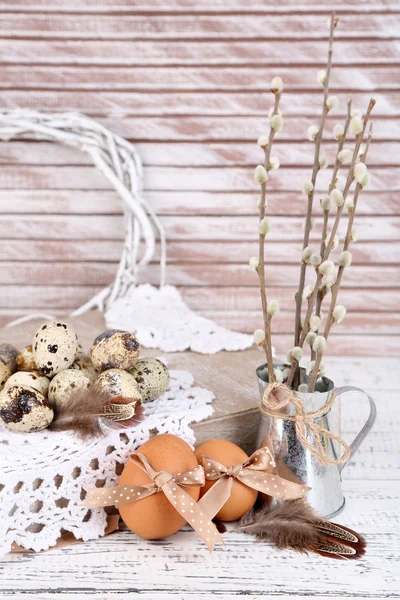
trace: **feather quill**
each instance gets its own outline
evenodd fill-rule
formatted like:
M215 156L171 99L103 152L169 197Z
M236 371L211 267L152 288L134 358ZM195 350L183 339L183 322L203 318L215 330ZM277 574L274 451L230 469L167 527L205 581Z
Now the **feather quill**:
M291 549L303 553L314 552L322 556L340 559L356 559L365 554L366 544L364 538L352 530L324 519L317 515L309 505L302 501L286 501L271 509L271 504L265 504L261 508L252 510L243 517L239 525L242 531L256 536L260 540L270 541L277 549Z
M125 427L130 426L139 421L142 416L143 410L139 399L129 398L115 398L94 387L87 390L75 392L64 405L55 408L55 417L50 427L51 431L59 431L72 430L81 438L97 437L103 435L104 431L101 426L102 419L107 425Z

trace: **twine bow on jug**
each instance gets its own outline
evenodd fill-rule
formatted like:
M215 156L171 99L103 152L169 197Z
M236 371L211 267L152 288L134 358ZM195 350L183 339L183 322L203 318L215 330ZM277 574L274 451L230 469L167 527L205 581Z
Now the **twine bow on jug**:
M336 396L333 394L323 407L313 412L307 412L303 400L285 385L281 383L274 382L269 384L264 392L260 409L263 414L273 419L280 419L294 422L298 440L315 456L321 466L325 466L327 463L340 465L346 463L350 457L351 452L349 447L345 441L332 433L327 429L316 423L315 420L328 412L335 402ZM330 457L328 447L325 448L321 440L321 435L325 436L331 440L337 442L343 447L344 451L343 455L338 459ZM292 404L296 412L294 416L288 414L284 411ZM307 436L311 433L314 439L314 444L308 441Z

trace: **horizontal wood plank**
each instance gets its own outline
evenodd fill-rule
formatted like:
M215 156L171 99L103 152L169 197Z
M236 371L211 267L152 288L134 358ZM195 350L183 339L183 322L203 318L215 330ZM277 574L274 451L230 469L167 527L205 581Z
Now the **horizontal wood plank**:
M224 91L265 92L270 79L275 76L281 76L285 84L285 95L302 90L322 92L321 84L317 80L315 67L306 66L296 69L285 66L268 68L268 79L265 69L259 69L257 63L251 67L234 66L215 69L209 67L182 67L178 68L164 67L153 68L119 66L119 68L103 66L54 65L51 69L43 66L31 65L28 70L25 65L4 64L2 68L2 78L0 82L0 89L58 90L59 92L71 89L77 91L89 90L123 92L136 90L145 92L174 91L194 91L199 90L211 92ZM398 89L400 85L398 78L399 67L390 65L365 65L361 69L345 65L333 72L330 85L331 93L351 90L355 92ZM290 109L290 102L285 110Z
M23 213L27 214L102 215L122 215L123 202L116 192L109 190L68 190L22 189L0 190L0 214L9 214L12 207L12 214ZM204 192L161 191L144 193L146 199L160 215L182 215L199 216L214 215L223 216L246 215L254 216L256 212L257 195L250 192ZM357 206L357 217L365 215L399 215L400 201L398 192L372 192L367 189L363 191ZM304 216L304 206L300 192L278 192L271 190L268 195L269 208L267 213L274 215L282 215ZM320 215L320 205L315 201L314 208L314 215Z
M124 234L122 217L111 215L103 216L91 215L87 216L73 215L19 215L17 219L11 215L0 215L0 237L8 238L52 240L57 239L123 239ZM194 219L182 216L162 216L161 220L169 240L240 241L254 241L257 230L258 219L256 215L247 217L213 216L199 216ZM400 241L400 216L359 216L356 221L360 239L371 241ZM271 218L271 229L268 239L272 241L299 241L303 239L302 227L304 219L300 217L289 217L276 216ZM317 240L322 223L320 215L315 221L315 227L312 232L311 241ZM346 229L346 223L343 219L338 230L339 236L343 236Z
M147 167L144 171L144 188L148 191L172 190L205 191L223 192L228 191L252 191L255 195L259 193L253 177L254 169L249 167L245 168L221 167L214 173L208 168L191 168L163 167ZM72 166L0 165L0 186L4 189L10 188L29 189L112 189L112 185L99 170L86 166ZM288 167L271 173L269 187L277 191L301 191L302 181L310 178L310 170L305 168L295 169ZM369 191L397 191L399 187L398 167L370 167L371 180ZM327 191L331 178L331 173L327 170L320 172L317 180L316 189L318 193ZM343 183L347 175L347 169L340 172Z
M178 143L138 143L134 145L145 166L173 166L208 167L245 166L254 167L262 157L261 151L255 140L251 143L246 141L239 144L233 142L225 143L212 142L207 144L186 142ZM56 145L50 142L21 141L15 140L11 142L0 142L0 165L14 164L66 166L92 164L90 156L80 150L64 145ZM282 166L290 166L294 167L305 166L311 170L313 158L310 146L306 140L301 142L284 143L280 142L274 143L273 153L278 157ZM368 163L374 167L400 164L400 141L394 142L382 142L375 142L370 148L368 156ZM323 152L328 158L331 166L336 156L337 144L331 141L331 132L327 130L323 146Z
M54 262L50 263L30 262L5 262L0 262L0 281L4 284L33 284L44 285L53 284L76 285L107 285L115 278L116 265L112 263L72 263ZM168 269L167 282L174 285L213 286L231 286L240 284L253 287L257 282L255 273L247 264L228 264L224 265L207 263L202 264L172 263ZM342 284L345 288L359 286L367 288L397 288L399 284L398 278L399 272L398 266L367 265L353 265L347 272ZM292 287L297 285L298 275L298 265L287 265L279 269L272 265L267 272L267 280L269 285L274 286ZM150 265L141 273L141 282L159 284L159 265ZM314 282L315 278L310 270L306 281Z
M46 308L46 310L57 309L73 309L87 301L103 288L101 286L87 285L61 284L56 285L51 280L43 285L18 284L0 285L0 308L7 309L33 309ZM192 310L205 314L220 314L224 311L237 314L242 311L247 314L253 311L258 311L260 306L260 288L238 285L234 287L192 286L180 286L180 292L184 300ZM400 288L344 288L340 291L339 302L344 304L350 313L353 311L358 313L360 320L362 312L365 316L365 323L369 322L368 315L372 313L398 313ZM268 292L271 298L278 298L281 309L287 313L293 310L296 287L278 287L268 286ZM328 295L324 305L330 300Z
M71 39L65 40L61 43L57 40L33 40L14 39L12 44L3 39L0 43L0 54L5 64L64 65L99 65L128 66L149 65L157 67L164 65L183 66L189 65L234 66L246 65L269 68L275 65L301 65L326 66L327 41L309 40L290 40L256 41L249 39L243 42L233 41L209 41L204 42L185 40L148 42L114 40L111 45L109 41L93 40L78 41ZM398 43L394 40L367 40L347 41L338 39L335 43L334 57L335 65L378 65L399 64Z
M39 261L50 262L54 260L77 262L118 262L122 251L122 240L95 239L59 240L6 239L0 241L0 260L11 261L24 261L28 255L32 261ZM168 263L180 262L185 263L236 263L239 257L249 257L257 254L258 246L256 241L221 241L217 240L203 241L196 240L189 241L171 240L168 244L167 259ZM353 259L352 264L380 263L400 265L400 243L391 241L377 242L359 241L351 247ZM288 242L274 242L270 241L267 247L266 264L298 264L301 256L302 246L301 242L296 243ZM338 247L331 255L334 260L338 259L340 248ZM157 244L155 259L160 259L160 248ZM141 251L138 256L143 256Z
M168 12L177 13L184 12L229 13L263 13L308 11L317 12L327 13L331 7L330 0L320 0L319 4L314 7L313 0L302 0L300 4L294 0L285 0L285 5L277 5L270 2L264 4L258 0L230 0L228 5L225 0L197 0L195 5L192 0L153 0L151 6L142 0L113 0L102 1L94 0L83 0L78 3L74 0L54 0L49 5L46 0L11 0L0 3L0 11L11 12L18 10L37 12L70 12L74 13L85 12L101 12L105 13L114 12L122 13L139 12ZM361 5L354 0L342 0L335 7L336 12L354 12L375 11L382 12L383 8L389 12L396 11L397 5L393 3L380 0L367 0Z
M257 117L251 116L229 117L225 116L215 117L204 116L200 117L189 116L175 117L126 117L122 115L118 118L110 117L98 119L101 123L116 133L134 142L143 141L175 141L180 142L187 141L191 142L196 141L206 142L217 141L231 141L239 144L243 141L252 142L267 130L267 118L259 116ZM277 137L277 141L305 141L307 127L315 121L309 118L288 116L285 120L285 126ZM398 119L386 119L377 117L372 119L375 124L374 135L374 141L396 141L400 139L400 125ZM326 119L326 131L331 132L338 119L331 117ZM326 134L331 139L331 133Z
M258 115L264 120L259 126L265 126L265 116L274 100L270 91L244 92L227 92L214 90L213 93L185 91L125 92L96 91L10 90L2 90L2 109L12 109L19 107L50 112L65 111L82 112L91 116L106 116L110 114L132 115L136 117L142 115L157 117L161 115L193 115L216 116ZM281 105L284 115L290 116L294 115L309 116L316 120L316 114L321 111L322 99L321 91L312 93L295 91L284 94ZM396 117L400 115L400 101L398 92L387 91L383 93L375 91L361 92L352 92L353 105L365 110L372 95L376 101L374 117ZM347 110L346 105L348 94L339 92L340 104L334 112L336 119L344 119ZM270 82L266 82L264 88L268 88Z
M261 15L255 19L253 15L215 15L209 16L197 15L195 19L190 15L163 15L145 16L128 14L122 19L117 15L60 15L46 14L2 13L0 17L0 34L4 37L19 37L83 39L146 39L150 40L163 39L255 39L317 39L328 39L328 31L325 16L309 14L295 15ZM400 20L398 15L371 14L368 19L361 19L356 15L348 14L336 32L337 39L361 38L386 39L397 38Z

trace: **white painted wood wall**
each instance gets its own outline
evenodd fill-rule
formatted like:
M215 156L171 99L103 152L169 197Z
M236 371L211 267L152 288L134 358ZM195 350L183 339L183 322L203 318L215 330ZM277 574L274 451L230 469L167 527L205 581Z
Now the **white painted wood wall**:
M261 323L255 275L247 267L248 258L256 252L257 190L251 172L262 156L254 140L267 129L267 113L272 101L267 89L272 76L282 74L286 87L281 106L287 118L273 153L279 156L283 168L273 175L269 203L273 229L266 245L271 296L279 297L283 310L276 322L275 346L282 351L289 347L305 201L299 191L302 179L309 177L314 147L304 139L306 129L320 110L321 90L314 76L326 62L328 1L286 0L278 4L249 0L153 0L150 4L140 0L12 0L0 3L0 109L24 107L50 111L76 110L85 112L136 144L145 164L145 193L161 216L169 238L168 282L178 285L190 306L222 324L250 332ZM86 157L70 149L45 143L15 142L0 144L0 323L37 309L63 313L81 304L113 278L122 244L121 204L102 176L89 165ZM333 157L332 126L345 112L346 97L352 92L354 106L363 110L372 94L376 99L374 142L370 152L372 185L361 197L357 219L361 239L354 247L354 264L346 275L340 299L350 311L331 350L337 353L376 355L398 354L400 347L399 277L400 249L399 189L400 113L400 6L383 0L339 1L336 8L341 21L335 41L332 91L341 98L341 106L329 120L324 151ZM148 272L147 280L157 282L156 264Z

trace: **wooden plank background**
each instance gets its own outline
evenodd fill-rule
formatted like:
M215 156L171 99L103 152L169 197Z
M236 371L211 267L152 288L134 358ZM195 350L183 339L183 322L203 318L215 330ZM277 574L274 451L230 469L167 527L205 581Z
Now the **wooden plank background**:
M270 294L281 301L282 311L276 321L274 345L283 352L291 343L294 302L305 202L299 190L303 179L310 176L314 146L305 139L306 127L315 122L321 106L321 91L315 73L325 65L328 39L327 20L332 3L288 0L275 4L251 0L141 0L12 0L0 3L0 109L23 107L49 111L76 110L87 113L136 144L145 164L145 194L160 215L169 239L168 282L178 285L189 306L224 325L248 332L261 325L256 277L247 266L248 258L256 252L256 205L258 192L251 173L263 156L254 140L266 131L271 97L268 88L271 77L281 75L286 83L282 106L285 116L285 128L278 136L274 151L283 167L271 177L269 200L272 228L266 245ZM87 157L69 148L27 141L0 144L0 325L27 312L45 311L62 314L84 302L113 279L122 244L122 204L101 174L91 167ZM372 184L362 196L356 220L361 239L354 247L354 265L347 271L340 299L351 311L330 345L331 352L367 355L400 353L400 219L399 204L400 120L400 5L383 0L341 1L335 6L341 22L336 35L331 90L341 98L340 106L328 120L323 151L332 159L335 149L331 127L344 116L347 95L352 94L354 107L364 110L372 94L376 99L374 143L370 153ZM144 277L156 284L158 272L154 263ZM323 191L329 175L326 171L320 175L317 190ZM316 206L316 233L321 220Z

